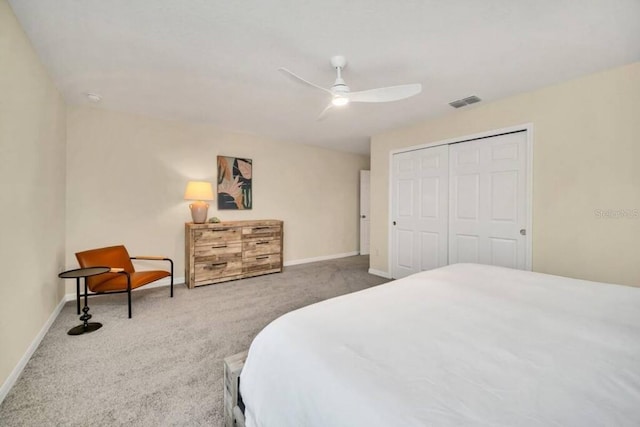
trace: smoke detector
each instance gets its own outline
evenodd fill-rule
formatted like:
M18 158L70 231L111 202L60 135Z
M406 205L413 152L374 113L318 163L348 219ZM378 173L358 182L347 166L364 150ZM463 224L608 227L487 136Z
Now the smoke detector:
M102 100L102 96L98 94L94 93L86 93L85 96L92 102L97 103L101 101Z

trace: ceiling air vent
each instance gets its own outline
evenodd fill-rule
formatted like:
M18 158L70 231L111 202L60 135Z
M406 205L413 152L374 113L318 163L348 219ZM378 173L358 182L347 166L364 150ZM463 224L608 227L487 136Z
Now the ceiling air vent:
M464 106L476 103L481 101L480 97L475 96L472 96L458 100L453 101L448 104L455 108L460 108Z

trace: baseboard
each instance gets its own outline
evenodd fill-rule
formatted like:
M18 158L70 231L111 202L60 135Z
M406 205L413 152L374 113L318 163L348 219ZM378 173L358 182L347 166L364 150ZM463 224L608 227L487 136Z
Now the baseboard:
M387 272L370 268L368 271L368 273L374 275L382 277L389 279L392 279L391 275Z
M359 251L352 251L354 252L343 253L317 257L286 261L282 264L285 266L290 266L315 262L342 258L359 255ZM145 289L168 286L170 285L170 279L166 278L163 278L151 284L133 290L134 292L138 290ZM75 301L76 297L76 292L66 293L64 299L65 302L71 301ZM185 277L174 277L174 285L185 284Z
M0 388L0 403L2 403L20 375L35 351L66 303L66 299L64 296L58 304L45 323L13 370Z
M133 292L140 290L161 287L169 286L171 282L169 278L164 278L152 283L139 288L134 289ZM76 301L76 292L66 293L64 298L65 302L72 301ZM174 277L174 285L181 285L185 283L184 277Z
M285 266L290 266L309 263L329 260L342 258L359 255L359 251L354 251L352 252L344 253L310 258L301 259L286 261L282 264Z
M343 253L317 257L286 261L282 264L285 266L290 266L315 262L342 258L359 255L359 251L352 251L354 252ZM168 286L170 285L170 279L164 278L153 283L133 290L134 292L138 290L145 289ZM65 302L71 301L75 301L76 297L76 292L65 294ZM185 284L185 277L174 277L174 285L179 284ZM369 270L370 274L371 270Z

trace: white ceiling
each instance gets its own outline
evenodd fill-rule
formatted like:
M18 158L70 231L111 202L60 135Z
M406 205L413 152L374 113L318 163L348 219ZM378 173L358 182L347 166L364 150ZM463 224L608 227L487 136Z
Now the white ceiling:
M99 107L165 118L213 123L224 128L253 133L280 140L318 145L352 152L369 153L369 136L453 110L447 102L475 94L486 102L640 59L640 0L235 0L8 0L39 55L69 104L89 104L84 94L95 91L104 97ZM329 101L325 93L299 85L275 70L283 66L315 83L329 87L336 76L328 61L334 54L344 54L349 62L343 76L353 91L409 83L422 83L424 92L414 98L386 104L353 104L318 123L316 117Z

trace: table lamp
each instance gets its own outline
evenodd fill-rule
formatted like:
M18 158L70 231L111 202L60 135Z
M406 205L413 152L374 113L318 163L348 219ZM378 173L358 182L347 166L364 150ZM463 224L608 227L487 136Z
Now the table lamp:
M211 182L189 181L187 185L184 196L184 200L191 200L195 202L189 205L191 212L193 222L198 224L205 223L207 218L207 213L209 204L204 201L214 200Z

